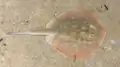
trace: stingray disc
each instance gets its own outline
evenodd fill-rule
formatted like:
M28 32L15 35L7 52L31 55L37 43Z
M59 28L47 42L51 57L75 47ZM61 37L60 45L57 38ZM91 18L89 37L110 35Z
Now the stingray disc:
M57 19L53 20L49 23L48 22L47 28L52 28L52 29L57 31L58 32L54 35L50 36L46 36L46 39L49 44L53 46L60 52L67 56L75 58L85 58L89 56L90 54L94 52L94 50L98 48L99 46L99 45L103 39L105 34L105 32L103 28L98 22L91 12L87 11L70 11L60 15Z

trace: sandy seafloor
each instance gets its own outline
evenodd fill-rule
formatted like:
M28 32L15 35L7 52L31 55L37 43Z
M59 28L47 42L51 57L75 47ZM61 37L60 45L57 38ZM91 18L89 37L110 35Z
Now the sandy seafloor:
M2 38L3 36L2 34L5 32L18 32L23 31L38 30L42 28L45 28L46 24L50 22L49 21L53 19L61 13L71 10L82 8L94 11L98 14L99 18L100 24L104 26L105 30L107 33L105 40L98 50L97 54L86 59L87 60L82 60L78 59L74 62L73 63L73 59L66 57L63 56L55 50L55 48L46 43L44 36L11 36L4 39L0 42L0 67L120 67L120 44L110 44L109 41L112 40L119 40L120 38L120 7L119 9L120 4L120 0L0 0L0 33Z

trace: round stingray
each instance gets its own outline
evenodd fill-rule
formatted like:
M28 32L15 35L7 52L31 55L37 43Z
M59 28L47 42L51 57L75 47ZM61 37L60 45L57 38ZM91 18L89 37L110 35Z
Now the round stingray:
M46 36L46 39L49 44L53 46L60 52L64 55L69 56L67 57L78 58L83 58L83 59L88 57L89 56L98 48L100 44L103 40L104 38L105 32L103 28L98 22L96 18L91 12L87 11L83 11L77 10L79 11L69 11L65 13L60 15L57 19L53 20L49 23L48 22L47 28L52 28L52 29L57 31L57 33L53 35L49 36Z

